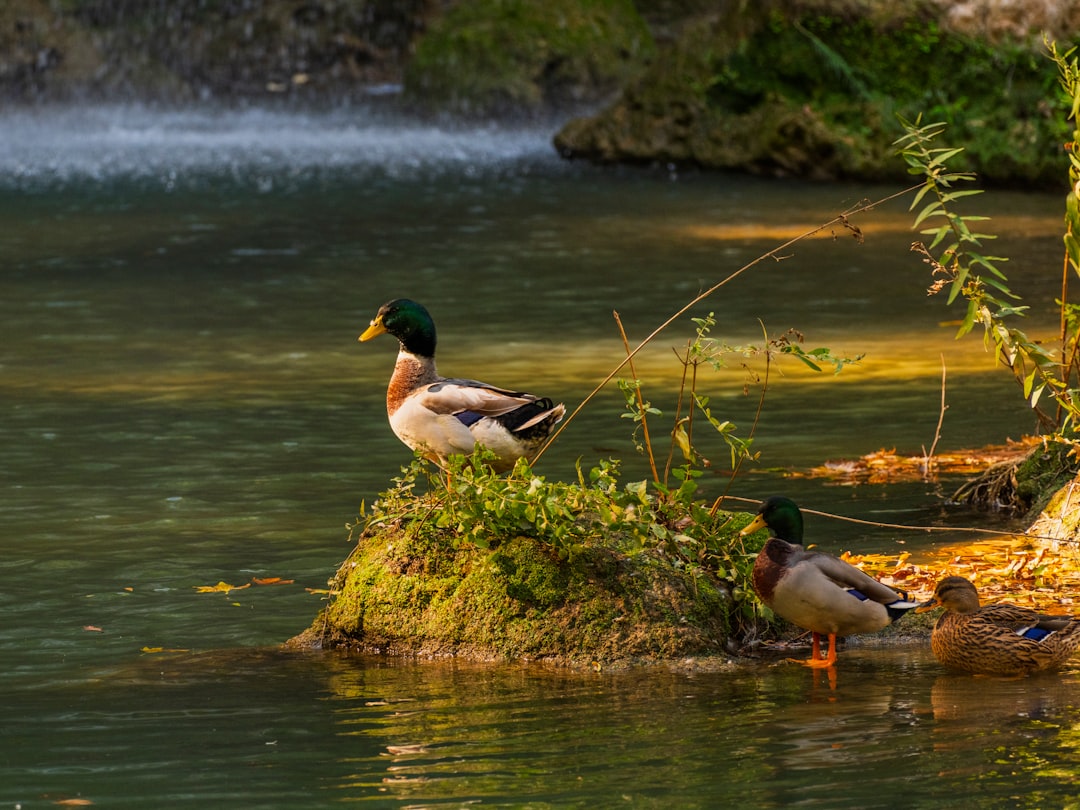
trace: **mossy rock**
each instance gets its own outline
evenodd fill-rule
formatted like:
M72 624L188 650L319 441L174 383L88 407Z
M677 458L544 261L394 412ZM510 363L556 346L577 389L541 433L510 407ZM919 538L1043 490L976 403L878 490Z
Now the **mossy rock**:
M344 648L384 654L422 656L455 656L485 660L546 661L569 665L607 664L721 655L730 635L731 598L726 585L699 570L691 571L653 550L627 554L604 547L586 548L569 559L561 559L534 538L514 536L487 550L463 544L454 549L449 537L419 536L394 526L365 532L333 581L334 598L305 633L292 640L291 645Z
M1051 61L1025 45L991 44L942 29L933 6L915 3L893 5L891 14L872 11L873 5L788 3L783 11L764 9L742 20L742 36L733 38L730 20L718 19L687 28L677 43L659 55L642 78L628 88L618 102L595 116L569 122L554 139L561 154L600 161L653 161L790 176L892 180L907 178L906 167L895 155L893 141L903 133L898 117L948 122L947 142L966 145L956 168L974 170L985 180L1010 185L1060 181L1065 166L1060 145L1069 139L1064 114L1056 114L1049 103L1057 95L1057 74Z
M426 107L469 115L545 112L592 102L610 95L639 72L655 48L650 32L630 0L600 0L584 3L573 0L477 0L457 5L436 21L419 43L405 73L405 98Z

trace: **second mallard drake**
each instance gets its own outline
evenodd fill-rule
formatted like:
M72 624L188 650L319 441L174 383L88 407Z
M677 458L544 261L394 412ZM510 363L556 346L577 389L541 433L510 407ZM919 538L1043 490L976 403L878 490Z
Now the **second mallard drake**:
M530 457L538 451L565 414L565 405L530 393L504 389L474 380L445 378L438 374L435 361L436 335L433 319L423 306L413 300L397 299L383 305L358 340L365 341L387 332L400 340L400 349L387 392L387 410L392 430L405 445L439 463L454 454L470 455L478 443L498 456L491 466L499 471L507 471L519 457Z
M936 658L947 667L975 674L1006 676L1019 676L1057 668L1066 662L1080 647L1080 617L1044 615L1030 609L1009 604L981 605L976 587L964 577L949 576L939 582L931 599L918 606L918 613L942 606L946 611L937 621L931 634L931 648Z
M798 662L811 667L822 668L834 665L837 658L837 637L879 631L915 607L917 603L907 601L907 595L882 584L857 568L830 554L809 550L803 547L803 518L798 506L789 498L776 495L764 501L756 517L741 533L744 537L766 526L772 535L756 558L752 574L753 587L759 598L779 616L812 632L812 659ZM829 649L826 657L821 655L820 638L828 635Z

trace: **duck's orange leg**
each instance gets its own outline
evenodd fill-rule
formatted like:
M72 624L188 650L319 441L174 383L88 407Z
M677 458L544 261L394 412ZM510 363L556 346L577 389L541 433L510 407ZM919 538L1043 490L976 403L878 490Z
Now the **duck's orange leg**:
M821 657L820 642L820 635L816 632L812 634L812 657L808 660L788 659L794 662L806 666L817 669L829 668L835 666L837 658L837 638L835 634L829 633L829 650L825 657Z
M804 662L805 665L814 668L826 668L835 666L837 659L837 634L829 633L829 648L827 656L823 658L816 656L809 661Z

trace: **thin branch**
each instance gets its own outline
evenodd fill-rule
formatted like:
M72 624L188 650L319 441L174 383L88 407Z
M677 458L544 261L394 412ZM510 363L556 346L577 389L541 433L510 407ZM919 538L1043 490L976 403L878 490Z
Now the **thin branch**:
M917 526L873 521L846 516L800 507L800 511L804 514L809 514L850 523L881 528L927 533L941 532L964 533L977 533L1004 537L1025 538L1080 544L1079 540L1018 532L972 527L926 526ZM725 496L722 500L729 500L752 504L760 504L760 500L733 496Z
M676 431L682 417L687 383L687 376L690 363L691 343L688 339L685 356L681 356L673 348L673 352L682 366L682 371L674 418L674 424L669 445L664 474L664 480L665 486L669 478L674 458L676 443ZM688 405L688 412L692 417L693 411L693 402Z
M635 391L642 429L644 443L654 481L660 483L647 422L647 417L644 400L641 391L640 385L636 385ZM625 350L630 354L630 345L618 311L613 311L613 316L618 326ZM627 357L631 375L637 382L636 370L632 361L632 356Z
M838 225L846 226L848 217L872 210L883 204L915 192L922 187L921 183L889 195L876 201L859 204L824 223L787 241L749 262L697 296L662 323L633 349L583 400L548 439L531 461L534 465L574 419L629 362L661 333L696 305L745 272L768 258L777 258L782 251L816 234Z
M933 458L937 444L940 438L945 412L948 408L946 401L946 367L943 352L940 356L942 369L941 382L941 395L939 413L939 417L935 431L934 438L929 453L924 455L924 474L928 475L933 463Z

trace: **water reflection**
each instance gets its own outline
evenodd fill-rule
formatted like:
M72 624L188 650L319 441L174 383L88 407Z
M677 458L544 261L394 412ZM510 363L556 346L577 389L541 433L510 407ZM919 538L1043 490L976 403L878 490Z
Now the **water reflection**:
M603 806L629 801L650 806L682 806L785 807L804 802L841 807L893 807L898 794L913 806L957 791L966 774L985 776L1004 750L1016 778L1045 777L1047 747L1060 744L1072 750L1069 716L1080 693L1075 677L1014 683L944 675L924 649L861 649L850 651L834 690L805 669L792 665L722 668L717 671L562 674L526 669L426 665L420 672L396 672L395 682L410 685L407 693L392 695L373 690L370 670L336 676L338 734L359 740L341 743L343 749L359 744L362 753L345 756L352 770L342 788L355 800L378 792L410 804L512 801L516 804ZM1016 786L993 778L979 785L987 807L1009 799ZM1062 772L1043 783L1049 795L1065 795L1071 781ZM942 683L952 683L969 705L941 692Z
M1049 807L1071 801L1080 679L1076 671L1013 681L946 674L922 645L849 648L834 684L795 664L762 662L605 672L551 670L544 667L408 661L263 649L143 656L130 664L101 670L85 681L27 691L0 712L6 737L22 744L6 748L0 771L5 796L30 801L47 789L49 798L85 797L97 803L133 807L151 795L159 806L196 806L225 801L260 807L319 806L349 799L389 807L479 803L513 806L585 806L786 807L801 803L847 808L894 806L899 795L908 806L925 806L969 790L966 783L977 780L981 807L1008 806L1017 794L1035 791Z

